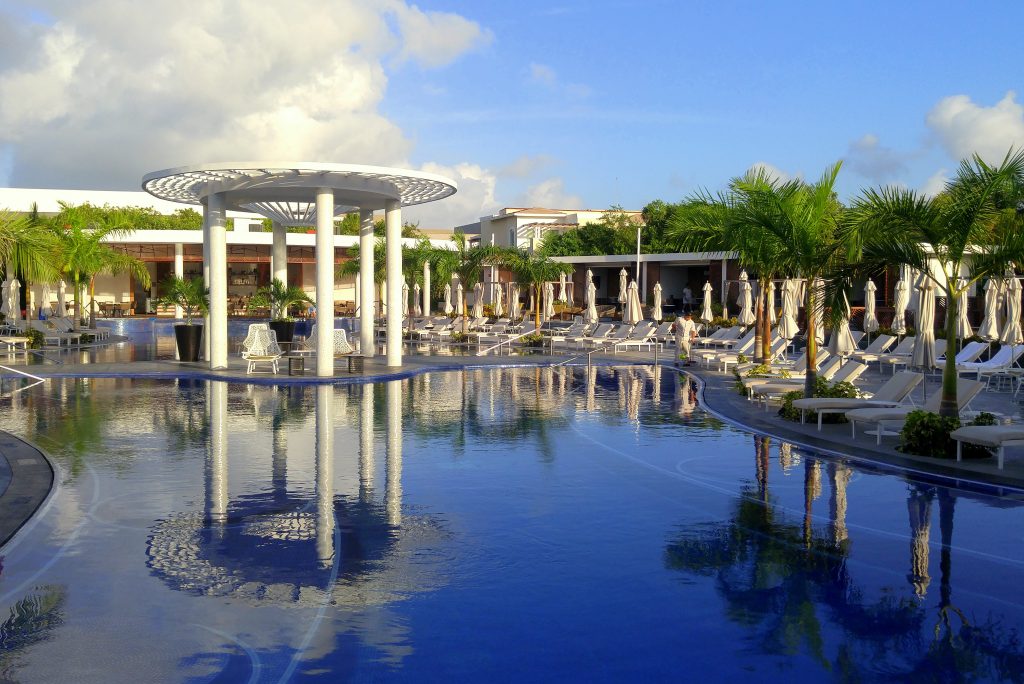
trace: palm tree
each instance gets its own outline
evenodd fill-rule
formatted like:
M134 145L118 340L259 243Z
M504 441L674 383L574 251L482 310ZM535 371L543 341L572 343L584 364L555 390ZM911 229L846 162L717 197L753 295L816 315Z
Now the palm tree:
M275 321L290 321L289 312L290 307L305 303L312 304L313 300L309 296L302 288L295 285L286 285L281 279L273 278L269 286L259 289L250 300L249 306L255 308L269 307L271 311L271 318Z
M501 248L489 245L472 244L463 232L455 232L451 239L455 246L455 250L440 250L435 261L439 284L445 280L450 280L452 275L457 276L465 291L471 290L480 280L484 266L497 259L502 252ZM464 297L462 311L458 312L463 318L463 333L467 332L468 325L466 301Z
M0 209L0 264L4 264L6 273L20 275L27 289L31 287L31 281L52 281L57 279L59 272L55 255L59 253L59 249L46 226L45 220L39 217L37 206L33 203L31 215L24 216Z
M989 165L978 156L962 161L956 176L938 196L928 198L912 190L892 187L866 190L853 206L845 233L851 260L857 260L862 270L877 270L888 265L908 265L931 280L940 296L946 297L945 335L950 349L955 349L959 299L971 285L982 279L1002 277L1007 269L1024 264L1024 207L1018 203L1024 196L1024 150L1015 153L1012 148L999 165ZM947 363L943 371L940 416L957 416L957 372L955 364ZM960 280L969 269L970 275Z
M95 276L105 273L113 275L128 272L146 287L150 286L150 276L145 264L140 260L103 244L104 238L123 236L133 230L121 211L96 208L88 204L75 206L60 202L61 210L51 224L51 232L61 247L60 272L74 287L75 330L79 328L81 317L81 288L88 283L90 290L90 324L95 327Z
M521 248L503 251L497 258L504 265L510 268L519 284L527 285L531 290L535 300L534 314L536 330L540 330L540 317L542 289L545 283L557 280L561 274L570 275L573 271L573 265L556 262L548 257Z

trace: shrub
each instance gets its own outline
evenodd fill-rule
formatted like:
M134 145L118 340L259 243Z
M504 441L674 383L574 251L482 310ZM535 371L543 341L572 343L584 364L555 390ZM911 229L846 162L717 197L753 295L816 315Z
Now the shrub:
M734 327L739 324L737 317L726 318L716 315L709 324L713 327Z
M531 347L543 347L544 337L541 333L532 333L534 334L527 335L520 338L521 342L526 346Z
M469 336L468 334L460 331L455 331L451 333L450 338L453 343L459 343L466 342Z
M749 369L746 374L747 378L762 377L767 377L772 375L772 369L770 365L766 364L759 364Z
M42 331L30 328L24 332L24 336L30 339L28 345L30 349L41 349L44 345L44 335Z
M898 450L908 453L939 458L956 458L956 442L950 438L950 433L962 426L958 417L942 417L937 414L921 410L915 410L909 414L900 435L901 443ZM973 459L990 457L994 452L993 448L964 443L962 451L963 458ZM995 425L999 423L992 413L983 412L965 425Z
M749 357L742 353L739 353L737 357L737 362L740 364L746 363L749 361Z
M829 383L825 378L817 377L813 397L836 398L855 398L859 396L859 392L855 386L848 382ZM798 399L803 398L804 394L803 390L795 390L784 395L782 404L777 415L787 420L798 422L801 417L801 411L793 406L793 402ZM847 423L845 416L841 414L824 414L822 423ZM817 412L807 411L806 416L807 420L817 420Z

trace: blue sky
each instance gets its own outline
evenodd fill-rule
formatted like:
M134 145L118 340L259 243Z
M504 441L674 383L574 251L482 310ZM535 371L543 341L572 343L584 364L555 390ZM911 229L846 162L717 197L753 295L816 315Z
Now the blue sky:
M837 3L590 2L574 4L383 0L292 0L288 3L212 0L187 13L173 0L124 5L117 0L0 0L0 186L135 189L144 172L180 165L242 159L287 159L409 166L451 175L461 186L457 197L408 212L431 227L464 223L504 206L607 207L616 203L635 210L654 199L678 200L699 187L717 188L755 164L766 164L784 176L817 177L830 162L846 159L839 186L845 199L867 185L897 183L934 193L964 155L976 150L991 159L1024 142L1024 110L1021 106L1024 3Z

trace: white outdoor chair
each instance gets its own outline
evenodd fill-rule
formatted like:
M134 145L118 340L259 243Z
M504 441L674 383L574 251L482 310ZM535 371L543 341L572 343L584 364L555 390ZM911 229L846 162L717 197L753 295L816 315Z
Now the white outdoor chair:
M247 361L247 375L255 372L258 363L268 363L273 373L277 375L279 368L278 360L283 356L283 352L278 344L275 332L266 324L250 324L248 334L243 343L242 358Z

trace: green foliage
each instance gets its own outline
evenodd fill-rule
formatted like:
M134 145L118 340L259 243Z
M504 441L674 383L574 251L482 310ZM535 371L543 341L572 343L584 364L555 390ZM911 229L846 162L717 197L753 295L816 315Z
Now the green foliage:
M737 362L740 364L746 363L749 361L749 357L747 357L747 355L743 353L739 353L737 356Z
M206 314L209 307L209 291L205 286L201 277L196 277L189 279L181 278L172 274L161 283L160 291L164 294L156 300L159 304L175 306L180 306L183 310L186 325L191 325L195 316L199 314Z
M909 414L900 435L900 450L912 454L941 458L956 458L956 441L950 438L950 433L961 427L961 423L958 417L947 417L922 410L915 410ZM962 454L964 458L973 459L989 457L994 453L993 449L985 446L963 443ZM965 425L998 425L996 417L992 413L983 412Z
M815 381L813 397L835 398L855 398L859 396L859 392L855 386L848 382L829 383L826 379L818 377ZM801 411L793 406L793 402L798 399L805 398L803 389L786 393L783 397L782 405L777 415L787 420L799 422L801 418ZM841 414L824 414L823 423L846 423L846 418ZM816 412L806 411L807 420L817 420Z
M767 364L760 364L748 369L745 376L749 378L762 377L768 377L772 375L772 367Z
M334 221L334 235L360 235L360 216L358 212L354 212L345 215L342 219ZM426 236L419 230L419 224L404 222L402 228L402 238L422 238ZM315 233L315 226L287 226L287 233ZM374 235L382 239L385 235L385 219L379 219L374 222ZM262 222L262 232L272 232L272 220L266 217Z
M28 344L29 348L34 349L41 349L44 345L44 335L42 331L33 328L29 328L22 333L22 334L30 340Z
M801 412L793 406L793 402L804 397L804 390L794 390L783 395L782 404L778 412L779 416L787 420L792 421L799 422L801 418Z
M726 318L717 316L710 322L710 326L720 328L725 327L727 328L734 327L739 324L737 317L732 317Z
M523 345L530 347L542 347L544 343L544 336L539 333L534 333L532 334L523 336L519 339Z
M890 327L882 326L876 331L875 335L880 335L884 334L894 336L898 335ZM916 331L912 326L908 326L905 331L902 335L904 337L911 337L916 336Z
M289 308L301 304L311 304L314 302L302 288L294 285L289 286L280 280L275 278L268 287L260 288L250 299L248 305L250 309L270 307L272 320L287 321L293 320L289 315Z
M570 275L573 270L572 265L553 261L548 257L541 254L534 254L524 249L513 250L507 249L496 254L496 260L513 272L515 279L520 285L528 287L536 297L536 301L540 301L543 285L547 282L558 280L562 274ZM540 306L534 309L535 325L539 328L541 323L540 318Z
M453 331L450 336L451 342L456 343L462 343L468 341L469 337L469 333L458 331Z
M642 218L626 213L620 206L613 206L597 221L567 231L548 233L538 251L542 256L567 256L635 254L637 225L641 225L641 250L645 253L658 253L668 251L662 238L663 226L653 227L642 225Z

